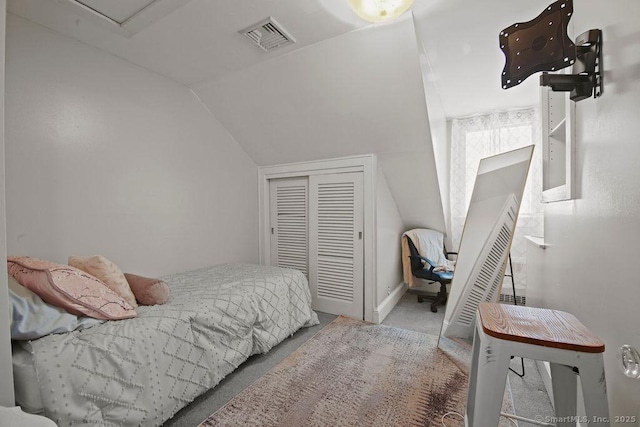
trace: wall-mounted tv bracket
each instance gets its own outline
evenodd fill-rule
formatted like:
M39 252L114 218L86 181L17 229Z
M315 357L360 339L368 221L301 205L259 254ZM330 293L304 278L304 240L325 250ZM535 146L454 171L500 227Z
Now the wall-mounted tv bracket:
M595 98L602 94L601 57L601 30L589 30L578 37L575 44L568 36L567 26L573 13L573 0L558 0L546 8L539 16L528 22L514 24L502 31L499 36L500 47L505 56L506 62L502 74L502 88L506 89L518 85L533 73L555 71L572 66L575 73L571 75L550 74L544 73L541 77L541 85L550 86L553 91L571 91L570 99L577 101L589 97L593 93Z
M600 29L591 29L576 38L576 60L573 66L572 70L574 74L549 74L545 72L540 76L540 82L541 86L550 86L553 91L570 91L570 99L576 102L588 98L593 94L594 99L602 95L603 89L603 82L601 70L602 56L602 34Z

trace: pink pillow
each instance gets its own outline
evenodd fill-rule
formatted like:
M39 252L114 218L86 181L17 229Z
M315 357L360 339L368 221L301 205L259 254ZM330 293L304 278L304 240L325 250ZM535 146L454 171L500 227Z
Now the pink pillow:
M30 257L8 257L8 272L22 285L34 292L47 303L60 307L73 314L107 320L116 320L137 317L135 309L121 297L96 278L76 268Z
M163 281L159 279L149 278L132 274L124 273L126 278L132 291L136 297L139 304L146 305L151 305L164 304L169 299L170 293L169 286Z
M125 299L132 307L136 308L137 304L136 299L123 273L115 263L100 255L93 256L71 256L68 260L69 265L85 272L97 278L113 291Z

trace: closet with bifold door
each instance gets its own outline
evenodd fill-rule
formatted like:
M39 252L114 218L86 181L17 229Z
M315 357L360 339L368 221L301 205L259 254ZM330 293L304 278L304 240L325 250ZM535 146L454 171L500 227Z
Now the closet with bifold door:
M269 179L269 263L275 266L298 269L307 276L312 296L312 309L333 314L341 314L361 319L364 315L364 199L363 171L339 173L320 173L303 176Z

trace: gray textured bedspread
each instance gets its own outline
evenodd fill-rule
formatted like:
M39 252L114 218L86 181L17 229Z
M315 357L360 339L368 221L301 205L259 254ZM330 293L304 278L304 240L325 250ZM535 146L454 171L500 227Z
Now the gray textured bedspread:
M160 425L196 397L217 384L251 355L266 352L300 328L318 323L317 315L310 309L311 297L306 278L299 271L266 266L226 264L162 278L171 286L171 297L168 304L138 308L139 318L108 322L80 331L48 336L32 342L35 366L46 415L61 425Z

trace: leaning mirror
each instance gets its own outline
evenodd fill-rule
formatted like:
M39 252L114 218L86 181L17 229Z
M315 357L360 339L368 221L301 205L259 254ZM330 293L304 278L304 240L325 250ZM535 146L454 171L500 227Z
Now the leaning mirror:
M480 302L497 302L504 277L507 261L534 147L533 145L482 159L479 166L463 230L455 269L440 336L448 338L459 338L470 340L473 335L476 311Z

